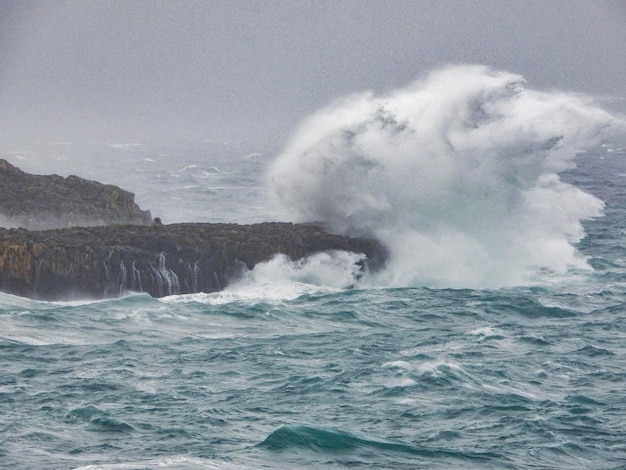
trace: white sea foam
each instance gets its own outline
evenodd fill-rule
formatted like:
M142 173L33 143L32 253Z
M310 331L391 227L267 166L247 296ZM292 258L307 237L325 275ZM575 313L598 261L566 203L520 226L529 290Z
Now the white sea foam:
M267 303L278 303L295 299L303 295L319 293L322 288L301 283L291 282L263 282L251 284L237 284L237 285L219 292L209 293L198 293L177 295L161 298L160 301L167 303L198 303L210 305L222 305L236 303L255 304L260 302Z
M133 469L158 468L188 470L194 469L201 470L238 470L251 468L249 466L236 464L230 462L204 459L193 457L175 455L156 459L117 463L88 465L75 468L78 470L122 470Z
M498 331L498 330L488 326L484 326L486 327L481 327L473 330L468 333L469 335L478 336L481 340L491 338L497 337L495 338L501 338L502 336Z
M354 286L358 281L362 273L361 263L364 259L365 255L342 251L328 251L318 253L302 259L294 261L282 254L276 255L269 260L258 264L238 281L234 282L221 292L207 294L205 293L180 295L168 297L160 300L167 302L196 302L210 304L223 304L235 302L278 302L292 300L303 295L335 292Z
M408 371L412 371L414 368L409 362L400 360L396 360L394 361L393 361L382 364L382 368L383 367L395 368Z
M276 255L267 262L260 263L245 276L243 280L231 287L232 290L243 284L270 282L283 282L288 281L339 289L350 287L355 283L359 276L361 271L360 263L365 259L365 255L342 251L328 251L315 254L300 260L294 261L284 255Z
M559 179L559 173L574 166L575 153L594 148L611 128L624 128L624 123L595 105L591 99L580 95L530 90L521 76L480 66L464 65L439 69L411 85L382 96L364 93L344 98L312 115L303 123L267 172L271 195L286 217L295 221L321 221L336 233L377 237L388 245L391 257L388 270L375 281L379 286L496 287L529 283L538 272L565 272L570 268L588 269L587 263L574 246L585 235L580 221L603 215L603 201Z
M329 293L354 286L358 281L361 271L360 262L364 260L364 255L341 251L329 251L315 254L303 259L294 261L284 255L276 255L268 261L258 264L239 281L229 286L222 295L223 299L235 296L243 300L249 300L262 299L266 301L280 301L291 300L306 294Z

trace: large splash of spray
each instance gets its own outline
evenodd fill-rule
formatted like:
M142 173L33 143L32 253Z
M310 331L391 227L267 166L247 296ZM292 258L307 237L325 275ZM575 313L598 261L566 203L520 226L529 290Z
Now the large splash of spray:
M527 283L539 271L562 272L572 268L587 268L586 262L574 246L585 235L580 221L602 215L603 203L595 197L559 179L559 173L573 166L576 153L597 145L600 138L616 119L583 96L558 92L545 92L528 89L522 76L478 66L463 65L439 69L407 87L379 97L367 92L342 99L306 119L268 171L271 194L292 221L321 221L332 231L344 234L375 237L386 243L390 251L389 269L378 282L398 286L416 285L442 287L495 287Z

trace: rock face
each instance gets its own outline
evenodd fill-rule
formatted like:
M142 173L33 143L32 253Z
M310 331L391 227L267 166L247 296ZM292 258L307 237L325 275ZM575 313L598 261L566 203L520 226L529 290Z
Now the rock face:
M328 250L345 250L366 254L368 267L374 270L383 264L386 256L385 249L375 240L343 237L326 233L320 226L306 224L265 223L252 225L222 224L184 224L143 226L135 225L118 225L38 231L15 229L0 229L0 289L9 293L43 300L114 297L129 291L145 292L156 297L176 294L219 291L246 270L278 253L282 253L295 260L317 252Z
M113 224L150 224L151 216L150 211L142 211L134 201L134 194L115 186L87 180L75 176L63 177L56 175L32 175L22 171L5 160L0 159L0 225L17 226L33 230L38 230L76 226L89 226Z

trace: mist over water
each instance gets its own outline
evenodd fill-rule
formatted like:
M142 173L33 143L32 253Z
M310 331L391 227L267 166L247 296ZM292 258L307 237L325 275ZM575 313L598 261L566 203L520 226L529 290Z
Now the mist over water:
M340 99L305 120L267 172L271 196L289 220L324 222L333 233L376 237L388 245L391 255L387 270L372 282L379 285L450 287L498 287L536 282L538 273L564 273L571 269L590 269L575 246L584 236L583 221L603 215L603 201L560 179L559 174L575 165L576 153L596 149L614 128L624 129L624 122L595 105L589 97L566 93L539 91L528 88L522 76L481 66L463 65L440 68L405 88L379 96L367 92Z

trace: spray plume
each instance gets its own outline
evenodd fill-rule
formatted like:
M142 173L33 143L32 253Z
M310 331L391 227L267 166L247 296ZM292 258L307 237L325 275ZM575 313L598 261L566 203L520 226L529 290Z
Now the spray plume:
M528 89L522 76L481 66L463 65L438 69L411 85L379 97L367 92L340 99L306 119L268 171L268 181L273 198L292 221L321 221L332 231L343 234L376 237L388 245L391 256L387 272L375 282L395 286L472 287L496 287L529 283L533 274L542 271L563 272L571 268L589 268L574 246L584 235L581 221L602 215L603 202L560 179L559 173L573 167L576 154L598 145L602 136L612 125L625 125L584 96Z

